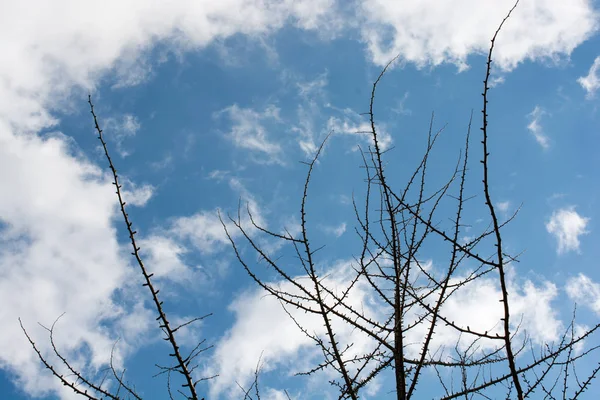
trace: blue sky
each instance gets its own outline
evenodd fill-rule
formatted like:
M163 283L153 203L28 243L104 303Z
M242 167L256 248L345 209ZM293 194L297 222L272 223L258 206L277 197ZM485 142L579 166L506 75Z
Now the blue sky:
M145 257L174 321L213 312L213 316L183 334L182 341L189 345L201 336L215 348L202 360L202 371L221 375L200 388L212 398L240 398L236 381L248 386L262 352L265 398L280 399L285 388L297 398L322 398L328 377L294 378L293 373L315 361L313 348L272 298L265 297L237 262L216 213L235 213L240 200L251 208L256 219L273 230L297 229L305 165L327 133L332 133L314 173L307 210L312 243L326 246L319 254L319 267L343 284L344 269L358 252L351 196L365 192L359 147L368 148L371 139L364 132L372 83L388 60L400 53L400 61L383 77L374 108L383 143L392 150L385 155L390 179L400 188L423 154L432 111L435 130L445 127L431 158L429 187L431 191L449 177L462 147L471 110L474 116L473 157L478 159L482 81L485 71L485 51L497 26L512 5L512 0L422 1L249 0L142 2L126 0L91 3L63 0L48 3L34 0L0 4L0 47L4 52L0 70L0 298L3 326L0 337L0 398L70 398L71 394L42 368L18 326L19 316L44 353L50 349L44 329L63 313L55 337L63 351L84 368L101 368L118 337L117 360L147 399L164 398L164 379L151 377L165 354L145 292L141 291L107 169L86 102L90 92L116 165L124 181L125 194ZM491 193L502 219L521 206L517 219L504 230L505 247L514 254L524 252L510 270L513 305L534 341L553 341L566 325L577 302L581 326L595 324L600 313L600 274L598 270L599 170L600 6L597 1L523 0L498 38L490 95ZM495 288L484 282L456 299L447 312L470 316L484 327L499 315L497 298L479 294ZM478 196L467 216L475 231L485 229L478 162L473 163L468 191ZM262 238L264 244L295 268L289 250L276 241ZM383 378L367 389L367 398L385 398L387 384ZM253 264L266 280L277 278L260 264ZM433 248L429 259L433 266L444 256ZM360 340L341 330L343 340ZM318 324L308 318L306 324L317 329Z

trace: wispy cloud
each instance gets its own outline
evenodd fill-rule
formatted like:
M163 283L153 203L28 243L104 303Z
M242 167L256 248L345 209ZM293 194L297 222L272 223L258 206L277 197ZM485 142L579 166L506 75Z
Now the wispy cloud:
M594 97L596 92L600 87L600 56L595 58L595 59L592 65L589 70L588 75L578 78L577 81L585 90L587 94L586 95L587 98L590 99Z
M140 129L141 125L137 117L131 114L124 114L120 116L114 116L103 119L103 128L105 135L105 137L112 141L116 144L116 149L121 157L126 157L131 154L130 150L127 150L124 145L125 140L134 136L135 136Z
M301 82L297 82L296 85L298 89L298 94L307 100L316 96L323 98L325 93L325 89L328 84L328 73L329 72L325 71L312 80Z
M215 209L211 210L201 210L191 215L179 217L172 220L170 226L165 230L168 237L189 241L191 245L205 255L209 255L217 253L221 251L229 245L229 240L218 216L220 209ZM242 213L242 223L250 233L254 233L246 208L252 213L253 220L260 226L267 227L267 224L256 199L237 178L232 177L227 180L230 187L244 202ZM232 237L236 237L240 235L240 231L229 222L225 210L222 217L225 222Z
M355 136L360 138L370 146L373 142L372 129L370 123L362 118L351 110L345 109L343 118L335 117L330 117L327 123L328 130L329 130L335 134L344 135ZM382 151L384 151L390 147L393 141L392 136L388 133L383 124L376 125L379 146Z
M497 203L496 204L497 208L503 213L506 214L508 211L510 207L511 203L510 201L502 201Z
M292 127L292 131L298 134L298 144L307 157L313 156L320 142L328 132L336 135L353 136L359 141L372 144L371 126L366 118L350 108L339 108L327 101L327 94L325 90L327 83L327 74L323 73L311 81L298 83L299 95L304 100L297 110L298 123ZM392 136L386 131L384 123L376 126L380 148L385 151L392 145ZM336 115L324 115L323 109L334 111ZM351 150L356 150L356 140L352 145ZM406 92L401 103L409 96ZM403 113L411 111L403 109Z
M505 82L505 77L503 76L492 76L488 85L491 88L497 87Z
M555 237L558 243L557 253L562 254L571 251L580 252L580 243L579 238L583 235L589 233L586 229L590 219L583 217L574 210L576 209L572 206L566 208L562 208L554 211L546 225L546 230Z
M326 233L334 236L337 238L341 237L346 231L347 225L344 221L342 223L336 226L330 226L328 225L319 227Z
M394 112L401 115L410 115L412 114L412 110L408 108L407 109L406 103L409 96L409 91L405 92L401 99L400 99L396 102L396 106L391 109Z
M157 161L151 162L150 161L149 166L153 169L157 171L163 170L171 166L173 162L173 158L172 154L168 153L163 157L163 158Z
M547 114L541 107L536 105L536 106L532 112L528 114L528 118L531 120L527 127L530 132L531 132L538 143L542 148L547 149L550 147L550 140L548 136L544 132L540 122L543 115Z
M280 122L279 109L273 105L268 105L262 113L249 108L242 108L235 104L226 108L215 114L216 118L225 113L231 122L231 130L226 134L235 146L249 151L255 161L259 162L283 164L282 151L281 145L275 142L269 137L265 123L272 122Z
M3 94L0 104L0 118L33 130L56 123L49 110L59 108L73 98L73 89L93 90L101 78L111 72L110 81L119 86L131 86L144 81L152 71L152 49L158 43L166 44L170 53L180 54L188 50L194 50L239 34L254 36L267 35L289 24L304 30L322 30L335 15L333 0L302 0L291 2L269 2L258 8L253 0L235 0L224 2L188 1L176 0L163 4L141 3L129 0L107 0L98 5L70 0L58 0L50 6L47 2L31 0L26 8L3 3L0 9L0 46L4 51L3 58L12 61L0 64L0 84ZM104 29L109 22L111 29Z
M292 127L292 131L298 135L297 142L300 148L307 157L312 157L317 150L319 141L324 133L322 127L319 127L318 121L322 116L323 105L327 102L327 93L326 88L328 84L328 73L325 71L312 80L295 82L301 102L297 108L297 123Z
M596 313L600 315L600 284L583 274L581 273L574 277L569 278L565 287L568 296L579 304L589 307Z

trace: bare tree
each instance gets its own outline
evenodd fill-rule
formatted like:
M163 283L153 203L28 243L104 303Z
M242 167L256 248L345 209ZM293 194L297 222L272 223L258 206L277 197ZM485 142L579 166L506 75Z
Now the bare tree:
M487 228L466 242L461 242L460 233L465 226L464 211L468 201L474 199L465 194L468 174L472 116L469 121L464 149L445 184L431 191L426 187L428 162L441 131L434 132L432 115L423 158L406 183L399 188L389 179L375 119L376 88L395 59L388 64L373 83L368 114L373 145L362 152L366 177L366 192L363 206L353 201L358 226L356 230L362 244L353 255L352 275L341 284L328 279L315 254L320 250L310 242L307 209L311 177L328 138L323 142L309 164L300 204L300 234L270 231L254 222L251 211L247 209L252 226L243 226L240 211L236 218L228 217L263 264L275 272L285 287L264 278L242 253L240 241L234 241L231 232L227 233L237 257L251 278L269 294L277 298L299 329L321 349L323 360L305 375L327 370L337 376L330 383L338 388L340 399L358 399L361 390L378 375L388 371L392 375L397 399L423 398L416 393L426 370L434 371L439 379L438 396L443 399L482 397L531 398L537 391L552 399L558 391L563 398L578 398L589 386L600 366L588 372L586 379L580 381L574 369L576 361L593 351L595 347L575 356L574 346L596 331L599 324L578 336L574 335L573 321L557 345L546 344L536 351L530 337L512 324L507 268L519 259L506 253L502 240L502 230L516 215L500 222L491 196L489 171L488 112L489 84L494 46L501 29L517 6L518 0L494 33L488 52L482 98L481 156L482 190L489 223ZM455 322L445 315L444 306L449 299L482 279L492 277L497 281L501 296L499 300L502 316L497 325L481 331ZM283 241L293 247L301 273L293 274L294 269L263 249L249 228ZM320 316L325 328L319 335L302 326L293 309ZM444 268L432 270L423 263L432 247L446 248L448 256ZM376 299L376 305L370 308L353 304L351 298L357 287L367 287ZM362 341L370 344L368 351L354 352L352 339L342 340L337 330L342 326L350 327ZM436 341L439 331L452 332L458 337L453 354L448 354ZM438 212L447 198L454 202L449 224L441 222ZM408 341L408 337L418 338L418 344ZM224 230L229 230L222 219Z
M376 89L395 59L388 64L373 83L368 112L373 146L361 151L365 176L365 194L353 201L360 244L353 254L354 261L344 279L332 279L320 265L316 248L309 239L307 207L311 178L328 139L323 142L309 164L300 203L300 234L270 231L256 223L248 207L250 226L242 225L241 208L231 221L249 247L286 287L266 280L243 253L242 243L234 241L223 218L222 222L236 256L251 278L269 294L276 297L297 327L318 346L322 354L321 361L301 376L324 372L333 377L330 382L338 389L340 399L359 399L364 388L378 376L391 377L397 399L421 398L422 381L427 379L429 393L436 391L435 398L532 398L535 394L548 398L578 399L588 388L600 369L600 363L580 378L575 369L577 362L598 349L597 345L578 352L575 347L599 329L599 324L576 336L573 320L557 343L545 343L538 348L525 330L512 323L507 267L519 259L505 252L502 239L503 228L516 217L516 213L504 221L498 217L491 194L489 173L488 112L489 83L494 45L503 25L517 5L518 0L493 35L488 53L484 80L481 137L481 189L490 225L466 242L459 236L466 226L464 210L476 197L467 195L470 164L472 114L467 127L464 149L444 184L431 190L427 184L429 159L443 130L433 131L434 116L430 121L424 155L404 185L397 186L389 176L375 118ZM118 174L111 158L90 97L89 104L96 131L112 174L121 213L131 242L132 252L156 312L159 325L170 348L171 366L158 366L160 375L166 375L167 394L173 400L172 375L178 376L178 393L188 399L198 400L197 383L207 378L196 379L197 358L210 347L202 341L192 349L182 350L177 341L177 333L182 327L206 317L197 318L173 328L170 322L149 269L144 265L133 227L126 210ZM111 362L103 376L87 376L61 354L54 341L55 326L47 328L51 347L59 365L54 364L42 352L21 323L22 329L44 366L59 380L77 394L89 399L141 399L140 395ZM499 305L502 316L496 325L484 330L472 329L473 324L455 323L444 311L449 301L482 279L495 279L500 289ZM300 274L260 246L255 231L283 241L295 254ZM321 318L324 328L322 333L311 331L297 318L296 310ZM254 382L247 389L240 386L244 399L260 399L259 380L261 365L260 359L256 366ZM448 254L444 266L433 269L424 262L433 247ZM373 300L370 306L354 303L351 298L358 289L368 291ZM339 330L348 327L367 346L356 350L352 338L343 338ZM440 332L450 333L457 338L452 349L439 340ZM440 209L450 222L439 217Z

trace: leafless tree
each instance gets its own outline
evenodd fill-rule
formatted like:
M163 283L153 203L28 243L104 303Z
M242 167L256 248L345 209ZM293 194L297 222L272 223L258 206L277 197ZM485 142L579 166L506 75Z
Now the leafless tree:
M396 399L422 398L424 394L417 394L419 386L427 370L434 372L439 381L436 398L516 398L520 400L542 394L548 398L579 398L600 370L600 365L590 371L582 381L576 376L575 362L597 348L595 346L575 356L574 346L598 330L598 324L579 336L575 335L572 322L558 344L546 344L537 351L526 332L511 324L511 307L507 268L519 259L506 253L502 241L503 227L516 217L516 213L505 221L500 220L491 196L489 170L488 100L493 51L499 33L517 5L518 0L494 33L488 52L482 98L481 156L482 192L489 223L487 228L466 242L461 241L461 230L465 227L464 212L469 200L466 191L469 164L472 117L469 121L463 153L444 184L430 191L426 186L428 162L441 131L434 132L432 116L423 157L406 183L399 188L389 179L374 112L377 87L395 59L386 66L373 84L368 113L372 146L362 152L367 184L363 204L353 200L361 246L355 250L351 276L342 283L332 281L319 264L318 251L309 238L307 205L312 174L328 138L323 142L309 164L300 204L300 234L270 231L257 224L248 208L250 226L243 226L240 210L237 216L228 218L245 240L236 242L222 219L236 256L251 278L270 295L275 296L301 331L321 348L322 360L314 368L301 374L312 374L325 370L334 375L331 384L339 388L339 399L358 399L362 389L378 375L393 376ZM503 314L497 325L482 331L455 322L445 315L444 306L450 298L485 278L494 277L500 289L499 305ZM284 262L261 247L252 229L287 243L295 251L296 266ZM243 242L257 255L260 264L275 272L281 284L262 277L259 269L243 255ZM430 269L423 262L434 245L438 252L445 248L448 255L444 268ZM323 333L315 333L301 323L294 310L319 316L325 328ZM367 287L377 301L371 308L351 303L351 297L358 287ZM353 352L354 340L340 338L339 326L349 326L361 340L371 344L367 351ZM453 332L459 337L451 355L435 341L440 331ZM440 222L439 209L448 209L447 198L455 203L448 223ZM418 344L408 341L408 336L420 338Z
M600 363L580 378L575 369L577 362L597 350L598 346L576 351L576 347L597 331L599 324L576 336L573 320L556 344L546 343L538 348L524 330L510 323L512 318L507 268L519 259L506 253L502 240L503 228L516 217L516 213L503 222L498 217L491 194L489 173L488 112L489 83L494 45L503 25L517 5L518 0L494 33L489 49L484 80L481 137L481 168L475 172L483 175L481 188L489 222L488 227L465 242L460 235L466 226L464 210L476 197L467 195L472 117L469 121L463 150L444 184L432 190L427 185L429 159L442 130L434 132L432 115L423 157L405 184L398 187L389 177L375 119L376 90L394 59L385 67L372 86L368 113L372 146L361 152L365 177L365 195L353 201L360 244L355 251L350 273L340 283L325 274L309 236L307 208L311 178L327 140L322 143L308 167L300 204L300 234L270 231L257 224L248 208L250 226L242 225L241 210L231 221L249 247L286 287L262 278L257 266L250 262L222 219L223 225L238 259L252 279L269 294L276 297L297 327L318 346L322 354L321 362L300 375L309 375L324 372L333 377L330 382L338 389L340 399L359 399L362 390L378 376L391 377L397 399L423 398L421 381L437 382L437 388L427 387L427 391L442 399L483 397L488 398L579 398L588 388L600 369ZM121 213L130 239L134 257L157 314L157 321L170 348L171 366L158 366L160 375L166 375L167 394L173 399L172 375L178 376L178 393L188 399L198 400L197 384L200 380L194 378L198 357L209 348L204 341L185 352L177 343L177 331L183 327L206 317L200 317L175 327L170 324L151 273L143 262L133 227L126 210L118 174L111 158L90 97L89 104L96 131L112 174ZM123 371L117 371L112 361L103 376L87 376L61 354L54 341L55 326L48 328L50 344L58 365L42 352L21 323L23 331L42 363L58 380L78 394L89 399L142 399L134 387L125 380ZM500 289L499 305L503 314L497 325L483 331L453 321L443 310L449 299L485 278L496 280ZM301 274L261 247L256 232L281 240L292 248ZM324 326L324 333L313 332L297 318L296 310L320 317ZM432 269L423 262L433 247L448 254L444 267ZM261 363L259 359L250 388L241 388L244 399L260 399L259 380ZM354 338L360 337L367 344L366 349L355 351L352 340L340 336L339 329L344 326L352 329ZM367 289L374 300L370 307L350 301L358 288ZM439 332L450 332L458 337L452 349L439 345ZM440 222L440 210L450 215L449 222Z

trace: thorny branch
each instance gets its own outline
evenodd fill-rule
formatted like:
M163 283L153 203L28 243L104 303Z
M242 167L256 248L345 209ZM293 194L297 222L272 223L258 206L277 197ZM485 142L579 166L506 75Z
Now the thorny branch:
M373 84L368 111L373 147L362 153L366 179L365 212L361 212L353 195L353 205L358 225L355 230L362 243L351 269L354 273L340 289L325 276L317 276L317 261L310 247L306 216L307 188L316 162L324 146L323 142L308 167L301 203L299 236L275 232L257 224L248 210L254 233L243 227L239 209L237 219L229 218L253 251L293 289L285 290L262 279L257 271L243 258L240 243L234 240L223 219L222 223L237 258L251 278L271 295L277 298L288 315L301 331L321 349L324 360L305 373L309 375L325 369L333 369L342 380L330 382L339 389L339 398L358 398L359 390L390 367L394 377L397 399L414 398L424 369L433 368L439 377L446 398L469 397L475 394L486 397L485 391L500 384L505 385L509 399L513 394L520 400L525 398L547 377L545 373L524 392L522 382L530 382L527 374L555 368L565 361L563 386L566 394L568 371L577 359L572 350L575 345L597 330L598 325L578 337L565 333L559 346L553 349L549 347L518 368L516 359L531 342L526 332L519 332L520 323L512 332L505 266L519 260L503 251L501 229L513 220L517 212L505 221L499 221L491 198L489 186L488 95L494 44L504 24L518 5L518 0L495 31L488 53L483 95L482 158L484 199L491 221L487 229L465 243L459 236L464 224L463 213L466 203L474 197L465 194L467 176L472 114L468 126L464 152L447 182L430 195L426 194L428 160L441 130L432 135L433 116L430 124L425 154L405 186L397 193L387 176L378 134L374 108L377 88L386 72L399 57L392 59L383 69ZM502 319L494 326L482 332L454 322L444 314L444 304L458 291L496 270L502 298ZM312 288L304 284L303 276L295 276L282 260L274 258L258 244L255 233L269 236L291 245L302 270L312 283ZM435 239L450 246L449 259L444 271L431 271L422 263L424 243ZM372 344L372 349L362 354L351 353L354 343L340 337L337 331L339 323L346 324ZM377 312L354 307L349 300L352 291L366 285L378 301ZM435 340L438 329L448 329L460 335L455 347L458 357L454 360L446 356ZM304 327L294 315L293 309L321 316L325 322L325 338ZM436 220L436 212L446 196L457 201L450 234ZM406 341L406 335L425 325L417 355L412 349L413 344ZM442 369L460 372L458 389L444 381ZM584 391L600 368L583 381L577 380L579 388L575 396ZM494 251L486 255L479 250L488 239L494 240ZM465 268L466 261L480 264L474 268ZM458 185L458 194L451 194L452 185ZM490 352L483 350L492 343L497 343ZM379 205L373 218L371 204ZM501 365L507 365L508 373L503 373ZM378 193L379 201L371 199ZM515 338L523 341L516 345Z
M178 372L184 377L185 381L183 385L189 392L188 398L191 400L198 400L199 398L196 392L196 384L189 369L189 364L183 355L175 337L175 330L171 327L163 308L163 303L158 297L159 289L155 289L154 285L151 279L154 274L148 272L142 260L140 253L140 249L136 242L135 235L137 232L132 229L132 223L130 220L125 208L126 203L123 199L117 171L113 163L103 136L103 132L99 125L90 94L88 101L94 121L95 128L101 143L113 177L120 208L129 236L133 250L132 254L135 258L145 281L143 286L147 287L150 292L155 308L159 315L156 320L161 321L159 325L167 337L164 339L169 342L173 351L170 355L176 359L176 366L172 369Z
M523 391L515 363L515 356L512 349L510 325L510 308L508 298L508 290L506 280L506 276L501 234L498 220L493 203L490 196L488 170L489 170L488 158L490 154L488 151L488 119L487 109L489 88L488 83L491 71L492 57L495 42L502 27L519 3L519 0L517 0L496 31L491 41L487 61L486 73L484 83L482 116L483 120L481 129L483 136L482 142L483 146L483 183L485 199L493 225L496 240L497 258L497 265L502 295L503 313L504 313L503 322L505 346L512 380L516 390L518 399L523 400Z

